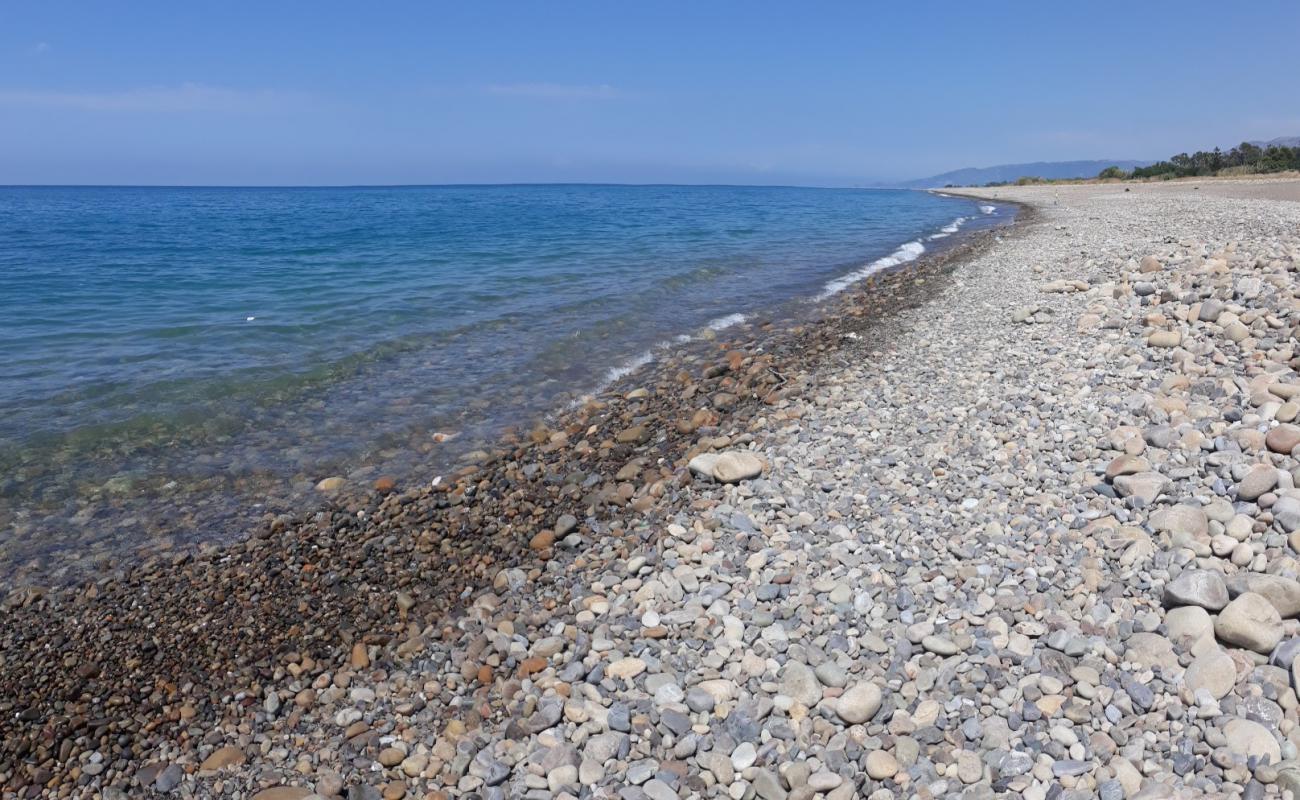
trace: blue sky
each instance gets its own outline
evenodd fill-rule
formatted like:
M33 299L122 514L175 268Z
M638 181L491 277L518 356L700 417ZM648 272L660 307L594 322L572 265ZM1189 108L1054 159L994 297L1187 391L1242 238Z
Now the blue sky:
M1300 134L1300 4L1292 0L1235 5L1203 2L787 2L419 2L66 2L0 3L0 183L317 184L560 181L780 183L843 185L922 176L954 168L1010 162L1086 158L1151 158L1253 138Z

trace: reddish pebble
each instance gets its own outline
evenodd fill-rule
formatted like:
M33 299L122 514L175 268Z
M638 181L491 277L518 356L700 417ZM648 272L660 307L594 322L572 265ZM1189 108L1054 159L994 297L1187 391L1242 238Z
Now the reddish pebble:
M544 669L548 663L546 659L538 657L531 657L522 661L519 666L518 673L520 677L527 677Z

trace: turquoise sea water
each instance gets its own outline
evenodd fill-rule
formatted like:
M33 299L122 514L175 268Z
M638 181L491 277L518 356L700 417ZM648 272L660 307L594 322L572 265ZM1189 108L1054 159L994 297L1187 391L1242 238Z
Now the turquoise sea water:
M73 545L105 553L138 539L230 525L248 505L230 500L239 490L270 483L300 489L322 476L364 468L417 468L409 443L437 430L485 432L579 396L653 356L655 346L789 303L826 297L872 267L907 260L954 228L991 224L1003 211L986 213L970 201L902 191L727 187L641 187L578 185L304 189L0 187L0 508L0 574L24 564L50 568ZM201 489L207 496L161 514L152 502L180 488Z

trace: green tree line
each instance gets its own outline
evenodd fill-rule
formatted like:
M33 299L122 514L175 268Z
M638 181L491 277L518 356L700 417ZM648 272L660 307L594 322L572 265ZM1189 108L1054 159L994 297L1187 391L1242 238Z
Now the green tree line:
M1222 173L1233 174L1269 173L1290 170L1300 170L1300 147L1271 146L1264 148L1245 142L1223 153L1218 147L1211 151L1198 151L1192 154L1182 153L1148 166L1136 168L1128 174L1116 167L1110 167L1100 173L1098 178L1160 178L1210 176Z

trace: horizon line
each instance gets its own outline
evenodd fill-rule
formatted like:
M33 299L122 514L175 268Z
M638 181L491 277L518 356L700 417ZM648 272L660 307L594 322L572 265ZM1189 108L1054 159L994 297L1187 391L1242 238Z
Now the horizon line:
M792 188L857 190L864 189L915 190L919 187L900 185L907 182L888 183L881 182L847 185L713 183L577 181L506 181L498 182L331 184L187 184L46 183L0 184L0 189L87 188L134 189L357 189L535 187L592 186L616 187L731 188Z

